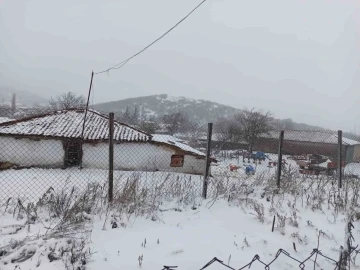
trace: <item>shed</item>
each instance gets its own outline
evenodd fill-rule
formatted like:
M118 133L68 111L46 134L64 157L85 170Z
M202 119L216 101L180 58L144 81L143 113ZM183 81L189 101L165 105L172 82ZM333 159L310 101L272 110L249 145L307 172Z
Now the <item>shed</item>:
M311 131L285 130L284 133L283 150L284 154L296 155L303 154L317 154L324 155L329 157L336 158L338 154L338 136L337 132L331 131ZM343 154L347 163L354 162L360 158L360 142L342 136ZM279 135L280 131L272 131L260 137L256 147L265 148L271 146L275 152L277 151Z
M25 166L60 168L80 165L86 168L94 168L107 169L109 164L108 157L109 121L108 117L93 110L88 110L85 123L85 129L82 137L82 131L85 115L85 109L69 109L18 120L7 122L0 124L0 161ZM164 171L197 174L203 174L206 162L206 155L185 144L180 143L173 138L169 139L159 136L153 136L126 124L115 121L114 126L114 169L119 170L150 171ZM182 162L173 163L177 159Z

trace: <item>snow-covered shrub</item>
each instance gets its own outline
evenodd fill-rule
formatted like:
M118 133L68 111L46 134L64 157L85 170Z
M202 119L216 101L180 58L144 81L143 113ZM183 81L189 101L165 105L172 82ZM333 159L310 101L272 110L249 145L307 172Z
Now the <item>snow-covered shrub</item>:
M265 221L264 205L260 203L255 202L257 201L252 201L251 206L251 208L256 212L251 214L255 215L258 220L262 223L266 222Z
M286 216L280 215L278 212L277 215L277 225L276 229L283 235L285 235L286 218Z
M92 215L100 202L103 198L103 188L98 185L89 185L86 190L80 191L72 187L65 185L63 189L58 192L51 188L46 192L36 204L29 202L26 206L19 200L8 200L5 209L6 214L11 213L13 217L26 219L22 224L8 231L14 234L21 234L15 240L11 241L0 247L0 269L2 264L22 263L30 261L37 267L44 263L48 263L57 260L63 261L66 269L83 269L91 253L87 248L87 244L92 222ZM30 226L35 226L39 231L35 234L30 234L31 230ZM27 233L21 233L25 227L27 228Z

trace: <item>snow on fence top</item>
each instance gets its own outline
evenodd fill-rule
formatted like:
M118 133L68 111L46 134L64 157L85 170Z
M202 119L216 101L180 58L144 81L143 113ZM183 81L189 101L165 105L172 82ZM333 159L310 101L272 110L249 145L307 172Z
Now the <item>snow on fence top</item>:
M81 138L85 111L84 109L70 109L37 116L8 122L0 124L0 134L27 136L38 136L58 138ZM109 135L109 129L108 127L109 121L108 117L97 112L89 109L86 118L84 134L84 140L92 141L107 140ZM125 124L121 123L115 121L114 126L114 141L141 142L145 142L151 139L151 135L131 127Z
M186 144L185 143L184 141L180 139L170 135L166 135L154 134L152 136L152 141L169 145L171 146L172 145L175 147L187 152L200 156L204 157L207 156L203 153L197 150Z

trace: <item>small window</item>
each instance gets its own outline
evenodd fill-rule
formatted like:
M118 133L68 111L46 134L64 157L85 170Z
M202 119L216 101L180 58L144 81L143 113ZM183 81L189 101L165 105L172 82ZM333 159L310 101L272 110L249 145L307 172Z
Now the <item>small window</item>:
M183 167L184 161L184 155L172 155L171 157L171 161L170 166L173 167Z

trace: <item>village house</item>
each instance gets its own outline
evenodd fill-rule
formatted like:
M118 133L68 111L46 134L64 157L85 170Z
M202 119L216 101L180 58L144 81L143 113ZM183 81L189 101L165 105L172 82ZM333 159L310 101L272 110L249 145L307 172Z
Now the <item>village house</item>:
M0 163L8 163L21 166L46 167L53 168L64 168L74 166L80 166L86 168L94 168L107 169L109 165L109 118L93 110L88 110L86 117L85 128L82 135L85 109L70 109L12 121L0 124ZM115 121L114 126L114 170L151 171L163 171L196 174L203 174L205 170L206 156L202 153L173 137L166 135L151 135L123 123Z

